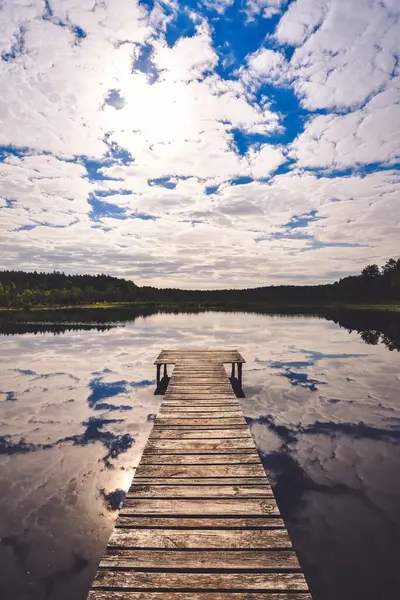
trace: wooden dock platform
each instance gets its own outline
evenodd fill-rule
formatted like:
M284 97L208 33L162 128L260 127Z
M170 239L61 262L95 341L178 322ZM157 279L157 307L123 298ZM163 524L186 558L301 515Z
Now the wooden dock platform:
M232 363L232 374L240 375L244 360L237 351L173 351L162 351L156 361L159 384L162 365L167 378L167 364L175 365L165 396L136 472L89 593L88 600L312 600L309 591L249 430L223 365Z

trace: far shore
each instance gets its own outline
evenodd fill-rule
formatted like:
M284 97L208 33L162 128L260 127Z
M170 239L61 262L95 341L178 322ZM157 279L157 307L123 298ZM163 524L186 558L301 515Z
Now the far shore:
M155 312L193 312L216 311L254 312L284 314L322 314L327 311L334 311L338 310L400 312L400 303L374 303L356 304L344 303L322 304L291 304L243 303L215 304L156 302L104 302L62 306L38 306L17 308L0 307L0 318L10 318L10 320L38 320L43 319L56 320L62 316L62 320L75 319L79 313L84 314L86 318L90 316L94 318L110 317L112 312L118 313L122 316L129 317L129 312L136 313L151 314Z

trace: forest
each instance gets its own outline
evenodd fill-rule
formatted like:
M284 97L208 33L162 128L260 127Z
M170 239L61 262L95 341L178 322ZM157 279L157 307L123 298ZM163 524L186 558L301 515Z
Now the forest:
M299 306L303 307L348 304L388 304L400 302L400 259L391 258L381 267L375 264L367 265L359 275L347 276L332 284L312 285L289 285L269 286L245 289L205 290L164 289L144 286L140 287L130 280L104 275L71 275L56 271L50 273L9 270L0 271L0 307L8 309L26 309L76 306L114 303L168 305L180 306L240 308L246 306Z

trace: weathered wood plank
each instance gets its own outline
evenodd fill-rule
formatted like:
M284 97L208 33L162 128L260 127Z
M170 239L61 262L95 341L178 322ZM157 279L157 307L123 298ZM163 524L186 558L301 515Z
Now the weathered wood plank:
M202 367L194 366L189 367L186 365L177 365L173 368L172 377L206 377L210 376L212 377L217 375L220 376L226 375L226 372L224 368L215 367L207 366Z
M176 406L182 409L187 409L191 406L200 410L203 405L215 405L217 406L226 404L233 405L238 409L242 410L236 397L227 395L213 396L204 394L194 395L176 395L174 394L166 398L161 407L162 410L167 409L171 406Z
M158 412L159 415L166 413L173 412L179 413L218 412L227 410L232 411L233 410L243 415L242 410L240 407L239 402L221 402L217 404L211 401L200 400L189 404L189 400L183 403L182 400L170 402L167 399L161 406Z
M232 390L231 385L228 383L202 383L190 382L182 380L182 382L173 382L174 390L182 393L189 392L203 392L207 391L214 392L222 392L226 391L228 392Z
M152 432L149 437L149 443L153 443L153 441L169 438L172 441L183 441L191 439L196 439L204 441L215 439L222 441L224 439L236 440L234 439L248 440L253 443L251 435L247 427L233 426L229 429L195 429L187 431L188 430L176 430L171 434L170 429L153 428Z
M214 455L204 454L196 454L174 455L173 456L164 453L162 454L149 454L147 453L141 456L140 464L171 464L172 461L175 464L196 464L200 465L213 464L254 464L259 463L260 459L257 453L243 454L238 454L234 455L230 454L218 454Z
M235 424L203 425L190 425L186 424L182 425L178 425L170 424L171 425L161 424L157 425L155 424L153 428L154 432L162 431L165 432L178 432L182 431L191 432L195 431L198 432L203 432L219 430L229 430L233 427L242 427L242 424ZM185 436L185 439L193 439L191 436ZM169 438L171 437L166 435L162 438ZM229 437L225 439L233 439ZM194 439L200 439L198 437Z
M187 549L252 549L291 548L291 542L286 529L256 530L221 530L169 529L137 529L115 528L109 540L109 546L154 549L158 548Z
M246 422L242 416L230 417L225 416L221 417L201 417L197 418L188 416L188 418L179 417L169 418L162 416L156 418L156 424L159 426L172 426L176 427L183 426L190 426L195 427L199 425L203 427L226 425L245 425Z
M202 477L200 478L169 478L163 477L159 478L156 476L151 478L145 477L135 477L131 485L137 484L142 485L142 484L157 485L222 485L222 483L225 485L268 485L269 483L268 479L265 475L258 477L235 477L231 478L227 477L222 480L215 478Z
M165 497L192 497L198 498L221 497L225 498L244 497L262 497L269 498L273 497L272 491L269 485L259 486L228 485L202 486L195 485L175 486L162 485L154 486L135 483L129 490L127 498L152 497L160 498Z
M279 515L279 511L274 499L249 499L245 498L237 499L207 499L201 500L175 499L160 500L150 498L139 500L132 500L127 498L119 514L155 514L194 515L198 514L229 515L253 515L262 514Z
M186 400L201 400L222 399L237 400L235 395L232 389L228 392L219 393L215 392L194 391L184 392L177 391L172 388L168 392L168 394L164 397L169 400L177 399L185 401Z
M154 590L158 588L171 590L196 590L213 589L217 591L222 589L229 590L281 590L308 591L304 576L300 573L194 573L190 572L183 575L179 573L169 573L155 572L147 573L131 571L107 570L98 570L93 583L93 587L144 589Z
M271 592L204 592L172 592L145 592L141 591L137 592L117 591L109 590L105 591L99 590L91 590L87 600L312 600L311 595L306 592L291 592L287 593L283 592L279 593Z
M164 362L171 363L177 363L199 365L204 363L205 365L214 363L215 364L219 364L235 362L240 362L244 363L245 361L237 350L197 350L189 349L185 350L182 349L178 350L162 350L155 362L156 365Z
M175 478L194 477L198 478L205 477L209 478L214 477L252 477L263 476L265 473L261 463L257 464L235 465L210 465L205 468L201 465L146 465L140 463L136 471L136 477L164 477Z
M243 418L243 413L240 408L239 405L231 403L219 403L219 404L207 402L198 403L193 401L186 404L182 402L170 404L166 404L158 414L160 416L168 416L169 413L174 413L183 415L194 416L197 414L201 415L203 413L215 413L217 417L219 412L235 412L240 413Z
M211 409L209 410L207 406L201 406L194 410L187 409L177 410L169 408L165 408L158 414L158 418L163 417L175 418L179 419L186 418L193 416L197 419L207 419L210 417L221 419L231 417L239 417L243 420L243 413L238 407L228 408L223 408Z
M187 413L200 412L217 412L227 410L241 410L240 406L237 402L229 401L197 400L188 400L184 401L182 400L176 401L164 401L159 411L159 414L163 414L171 411Z
M219 550L197 551L196 550L189 552L169 550L134 550L116 547L108 547L99 567L108 568L116 567L120 568L151 569L163 570L167 569L217 569L222 570L237 569L250 571L263 569L276 570L292 570L299 569L299 564L295 553L290 550L275 551L271 550L260 550L255 552L250 550L233 550L228 552Z
M218 453L231 451L236 452L243 449L255 449L255 445L251 437L245 437L232 439L208 438L197 439L190 436L192 439L188 438L184 439L162 439L167 436L151 436L148 441L146 447L147 451L162 450L168 451L169 454L175 453L198 452L213 452Z
M202 378L193 376L193 377L186 376L176 377L173 374L169 383L174 388L186 387L192 390L196 390L198 388L202 390L206 387L217 390L221 388L225 388L228 390L232 391L231 383L226 376L222 376L211 378Z
M136 515L130 516L120 515L116 523L116 528L146 528L171 529L173 528L181 530L183 528L221 530L219 529L245 529L249 530L256 529L281 529L285 527L282 519L276 516L261 515L240 517L224 516L211 516L198 515L194 517L182 517L158 515L147 516L143 515Z

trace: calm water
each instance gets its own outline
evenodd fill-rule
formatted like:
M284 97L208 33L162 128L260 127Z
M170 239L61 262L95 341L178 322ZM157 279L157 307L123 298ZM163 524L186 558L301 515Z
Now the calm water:
M347 328L365 330L350 332L331 321L310 317L284 317L239 313L206 313L194 315L158 314L104 330L71 330L58 335L48 333L1 336L0 401L0 594L1 600L84 600L116 517L116 508L137 464L162 397L154 396L155 358L162 348L187 347L236 347L248 361L244 370L244 399L240 399L268 473L315 600L393 600L400 597L400 357L396 335L400 331L395 316L385 318L385 325L359 325L366 317L341 319Z

